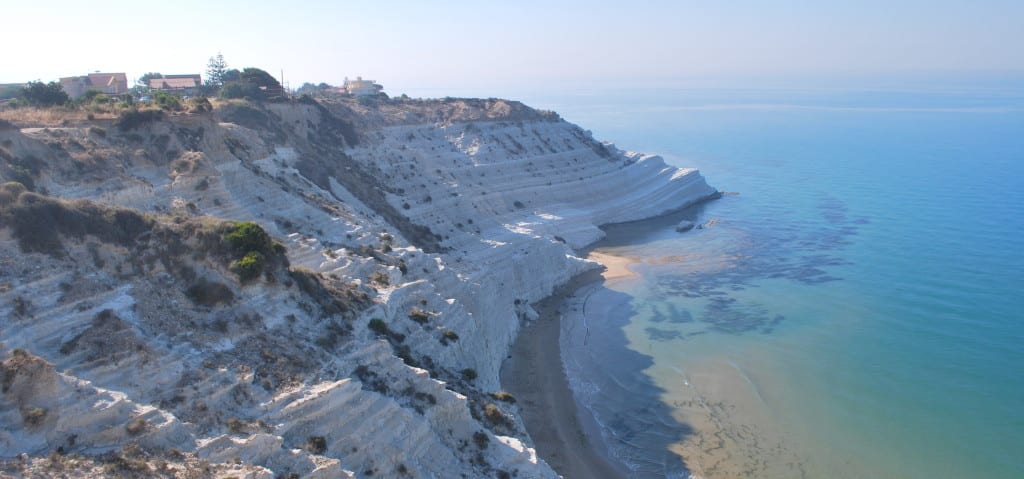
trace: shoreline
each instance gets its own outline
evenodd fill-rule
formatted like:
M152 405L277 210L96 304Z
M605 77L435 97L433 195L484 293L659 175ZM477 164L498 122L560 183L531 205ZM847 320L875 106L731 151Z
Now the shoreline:
M640 259L626 256L619 256L607 253L600 253L589 249L586 253L585 259L595 261L603 265L605 269L601 276L604 281L610 281L638 277L639 275L629 266L640 263Z
M621 479L627 477L629 471L608 456L599 436L593 436L596 426L576 401L563 368L559 341L561 320L559 311L566 299L585 286L605 280L602 269L595 269L579 274L558 288L552 295L533 305L539 315L538 319L525 325L519 333L501 370L501 386L515 396L520 406L520 412L537 454L559 474L567 479Z
M639 276L629 266L638 262L636 258L594 252L591 247L579 252L580 256L600 263L603 267L581 273L559 287L548 297L533 305L539 319L524 325L511 348L500 374L502 387L514 395L521 406L520 413L539 457L543 459L559 474L568 479L622 479L628 477L629 470L609 455L602 441L598 424L577 401L570 385L562 362L560 340L562 315L560 311L569 298L591 285Z
M640 262L639 258L594 252L596 248L608 239L604 238L576 251L577 256L598 262L602 267L578 274L557 288L551 295L532 305L539 317L534 321L524 323L510 349L500 371L500 385L517 399L520 414L537 455L551 466L558 474L567 479L625 479L631 474L625 465L611 457L601 437L599 425L584 407L577 402L569 383L561 356L561 308L567 304L567 299L590 285L630 279L640 275L629 267ZM722 193L717 192L657 217L602 226L611 226L642 223L659 225L677 222L679 217L708 202L720 198Z

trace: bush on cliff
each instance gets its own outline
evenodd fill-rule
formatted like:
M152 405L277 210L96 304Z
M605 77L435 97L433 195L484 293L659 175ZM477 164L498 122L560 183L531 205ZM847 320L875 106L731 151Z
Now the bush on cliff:
M239 278L242 282L246 282L256 278L262 273L266 262L264 255L256 251L250 251L241 258L235 261L231 264L230 269L237 274Z
M191 285L185 292L186 296L196 304L207 306L214 306L223 303L231 303L234 299L234 295L230 288L223 284L201 278Z
M153 98L154 103L163 110L172 111L182 111L182 106L181 101L177 96L169 94L165 92L157 92Z
M235 81L226 83L219 91L219 97L225 99L238 99L249 98L253 99L258 98L259 88L252 84Z
M311 436L307 438L306 449L310 452L314 454L324 454L327 450L327 444L325 436Z
M237 223L225 234L225 238L231 246L233 250L236 254L245 254L254 251L267 255L272 253L273 243L270 237L257 223L249 221Z
M422 309L414 306L408 314L409 319L421 324L426 324L429 320L431 316L431 313Z
M241 257L231 263L230 268L239 278L243 283L256 278L263 272L267 257L274 254L273 242L267 233L257 224L253 222L236 223L223 237L229 244L235 255L241 255Z
M259 68L248 67L243 69L235 81L225 81L219 93L220 98L231 99L238 99L245 98L262 101L279 101L287 98L283 87L272 75Z
M124 131L129 131L137 128L147 123L158 121L163 118L163 110L146 110L130 109L121 112L118 117L115 123L119 130Z
M25 102L33 106L43 107L64 105L69 102L70 98L59 83L55 81L44 83L40 81L28 82L22 90L20 96Z
M80 239L87 235L95 237L104 242L125 246L130 246L144 233L152 230L155 223L153 219L136 211L98 204L86 200L66 201L25 191L23 186L17 183L6 183L0 189L3 193L0 199L0 226L11 227L14 235L23 251L44 253L59 257L65 254L60 234Z

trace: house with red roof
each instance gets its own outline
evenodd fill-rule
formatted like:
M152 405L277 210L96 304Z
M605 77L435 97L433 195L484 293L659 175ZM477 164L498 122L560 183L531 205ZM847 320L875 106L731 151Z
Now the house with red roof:
M152 92L161 91L181 95L195 95L202 84L201 76L198 74L181 74L179 75L164 75L160 78L153 78L149 80L149 87Z
M127 77L125 73L101 73L97 72L81 76L66 77L60 78L60 83L63 89L71 99L76 99L84 95L87 91L94 90L104 94L113 95L122 94L128 92L128 88Z

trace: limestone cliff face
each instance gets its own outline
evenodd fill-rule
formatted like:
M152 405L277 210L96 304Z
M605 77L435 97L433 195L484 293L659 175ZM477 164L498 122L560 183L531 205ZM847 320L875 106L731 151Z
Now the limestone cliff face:
M715 195L697 171L668 167L660 158L622 152L552 114L502 100L402 101L220 105L213 113L167 117L120 128L111 122L0 131L0 175L27 174L35 190L60 199L86 199L92 203L64 201L9 188L0 194L0 349L5 361L0 412L0 458L29 453L26 468L40 468L41 457L55 450L80 454L79 469L132 465L157 475L202 465L211 474L331 477L555 477L555 473L535 456L514 404L495 400L499 367L522 321L536 316L530 306L574 275L598 266L574 256L573 250L601 238L600 225L661 215ZM287 249L258 278L240 283L230 254L217 249L232 221L254 221ZM99 230L26 228L18 212L49 210L52 220L140 217L141 226L111 235ZM41 381L31 386L23 378L31 373ZM34 248L41 233L49 247Z

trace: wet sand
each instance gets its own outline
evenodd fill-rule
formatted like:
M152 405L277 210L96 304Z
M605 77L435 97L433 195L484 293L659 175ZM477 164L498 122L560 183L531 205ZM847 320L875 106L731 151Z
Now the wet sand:
M510 352L510 357L503 366L501 376L502 386L517 398L525 424L540 457L566 479L618 479L626 477L626 471L607 457L592 418L581 412L574 398L564 371L560 355L559 339L560 329L560 309L566 299L583 286L602 280L601 271L592 271L577 276L549 297L533 306L539 314L538 320L524 326Z
M622 256L618 256L592 251L587 254L586 259L596 261L604 265L606 269L602 275L604 279L609 281L613 280L631 278L639 275L631 269L630 265L637 263L638 259Z

